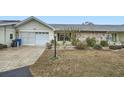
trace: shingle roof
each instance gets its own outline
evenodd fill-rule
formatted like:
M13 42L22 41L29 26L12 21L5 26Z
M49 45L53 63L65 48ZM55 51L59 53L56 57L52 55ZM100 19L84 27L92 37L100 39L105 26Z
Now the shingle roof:
M124 32L124 25L98 25L94 24L92 25L78 24L47 24L50 26L54 28L55 28L56 31L61 31L68 30L73 31L71 30L80 31L98 31L103 32L101 31L105 32L107 31L116 32ZM17 25L15 24L22 22L19 20L0 20L0 26L9 25Z
M20 20L0 20L0 24L3 23L14 22L20 22Z
M18 23L19 22L21 21L17 20L0 20L0 26L9 25L14 25Z
M71 30L84 31L107 31L116 32L120 32L124 31L124 25L91 25L77 24L49 24L52 26L57 30L59 31L64 30Z

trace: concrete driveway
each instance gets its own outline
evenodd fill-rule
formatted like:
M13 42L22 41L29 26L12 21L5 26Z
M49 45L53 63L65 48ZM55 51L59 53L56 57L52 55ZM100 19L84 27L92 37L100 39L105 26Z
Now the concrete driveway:
M9 48L4 50L0 50L0 72L3 72L15 69L20 68L34 64L36 61L44 51L46 49L42 47L20 47L18 48Z

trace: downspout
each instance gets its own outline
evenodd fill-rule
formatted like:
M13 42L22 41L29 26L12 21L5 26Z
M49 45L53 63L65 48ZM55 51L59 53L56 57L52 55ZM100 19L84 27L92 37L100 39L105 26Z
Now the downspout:
M6 44L6 26L4 26L4 44Z

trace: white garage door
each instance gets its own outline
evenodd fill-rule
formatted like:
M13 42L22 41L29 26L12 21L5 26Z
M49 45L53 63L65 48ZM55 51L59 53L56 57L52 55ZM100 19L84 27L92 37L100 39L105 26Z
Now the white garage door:
M45 45L49 40L49 33L47 32L36 32L36 45Z
M21 31L20 36L22 40L22 44L25 45L45 45L49 40L49 33L47 32L22 32Z
M21 34L22 44L25 45L35 45L35 33L31 32L22 32Z

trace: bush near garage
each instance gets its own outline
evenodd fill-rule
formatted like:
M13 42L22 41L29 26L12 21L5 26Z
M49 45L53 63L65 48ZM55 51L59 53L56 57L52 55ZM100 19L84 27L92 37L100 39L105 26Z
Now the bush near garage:
M52 48L52 44L51 43L47 43L46 45L47 49L51 49Z
M53 47L55 43L55 41L54 40L51 40L50 45L51 43ZM60 45L56 40L56 45L59 46Z
M0 45L0 49L3 49L9 47L7 45L1 44Z

